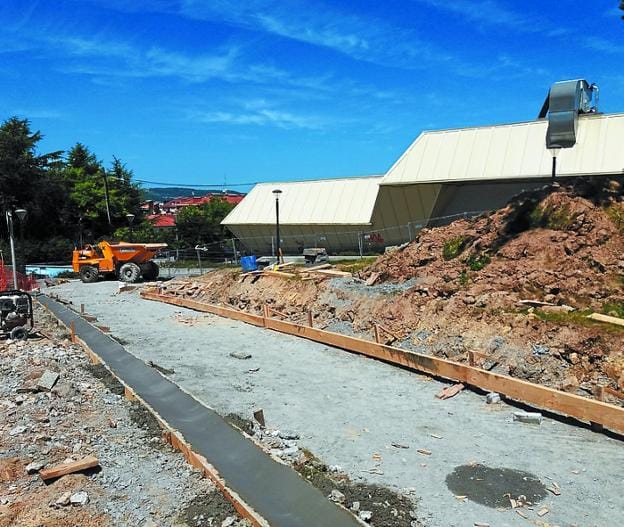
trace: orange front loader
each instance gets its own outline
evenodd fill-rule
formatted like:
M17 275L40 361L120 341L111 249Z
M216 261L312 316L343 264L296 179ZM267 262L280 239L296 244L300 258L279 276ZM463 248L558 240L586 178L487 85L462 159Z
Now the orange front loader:
M158 277L159 271L158 265L152 260L158 251L167 247L167 244L148 244L120 242L112 244L104 240L96 245L87 245L83 250L74 249L72 263L74 272L78 272L83 283L91 283L96 282L101 274L112 274L122 281L127 282L135 282L142 278L146 280L154 280Z

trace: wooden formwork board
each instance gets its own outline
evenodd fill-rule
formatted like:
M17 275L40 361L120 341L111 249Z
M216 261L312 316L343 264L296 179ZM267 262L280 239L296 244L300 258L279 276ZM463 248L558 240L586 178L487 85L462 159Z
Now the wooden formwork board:
M268 316L263 316L245 313L235 309L217 306L193 300L143 291L140 295L145 299L159 301L237 320L354 352L431 375L470 385L484 390L497 392L513 400L572 417L582 421L598 424L616 432L624 433L624 408L604 402L567 393L544 386L484 370L476 366L472 366L379 343L272 318Z

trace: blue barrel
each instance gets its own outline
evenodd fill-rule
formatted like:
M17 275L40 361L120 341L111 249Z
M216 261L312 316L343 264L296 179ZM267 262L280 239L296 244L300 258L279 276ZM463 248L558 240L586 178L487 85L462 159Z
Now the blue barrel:
M245 256L241 258L241 266L243 271L245 272L249 272L257 270L258 266L257 268L256 256Z

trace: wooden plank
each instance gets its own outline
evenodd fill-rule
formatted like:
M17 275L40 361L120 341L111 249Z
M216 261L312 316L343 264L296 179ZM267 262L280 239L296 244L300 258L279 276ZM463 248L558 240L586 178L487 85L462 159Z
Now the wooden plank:
M362 339L275 319L268 318L263 321L266 328L297 336L357 353L414 370L502 394L511 399L554 411L583 421L599 423L614 431L624 432L624 409L611 404L568 393L489 371L444 359L397 348ZM173 298L168 296L142 293L144 298L160 301L241 320L242 313L232 309L219 307L189 300ZM263 318L256 315L244 314L255 325L262 326Z
M322 264L317 266L306 268L305 269L306 272L312 272L324 269L327 269L332 268L332 264L326 263L327 264Z
M619 391L611 388L609 387L603 387L603 391L615 397L622 399L624 399L624 392Z
M624 326L624 319L607 315L596 313L591 314L586 317L601 322L609 323L620 326Z
M311 272L324 275L340 277L351 277L352 273L348 272L331 269L319 269L317 270L311 271ZM310 271L309 268L308 271Z
M262 275L267 276L273 276L283 278L293 278L298 275L292 273L288 273L280 271L266 270L264 270L262 274Z
M93 456L89 456L77 461L69 463L65 463L49 468L41 470L39 474L44 481L51 479L58 478L65 475L83 471L87 469L95 467L99 465L99 460Z

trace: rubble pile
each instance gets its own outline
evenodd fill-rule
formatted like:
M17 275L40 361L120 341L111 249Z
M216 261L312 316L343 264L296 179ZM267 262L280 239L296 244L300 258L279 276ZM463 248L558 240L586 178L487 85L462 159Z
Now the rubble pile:
M314 326L371 339L375 323L382 326L385 342L415 351L467 363L469 350L485 355L481 367L592 398L598 386L624 390L624 332L621 326L600 323L586 317L593 312L624 318L624 194L620 181L606 179L601 182L578 180L574 186L550 186L518 195L504 208L471 220L460 220L446 226L422 230L415 241L381 257L357 276L322 280L307 280L260 276L250 279L230 270L215 271L195 280L178 280L164 286L161 292L230 307L261 315L266 304L280 317L306 324L308 310L313 313ZM608 401L622 406L623 400L608 395Z
M123 398L123 389L103 367L90 365L82 349L70 343L66 331L58 328L42 309L37 308L36 323L42 334L27 341L0 341L0 405L3 418L0 422L0 526L36 527L41 525L60 526L103 527L117 525L144 527L166 525L182 527L219 526L227 520L227 525L242 527L246 525L209 481L185 463L183 456L164 443L154 419L136 403ZM188 516L188 509L197 499L219 495L219 506Z

